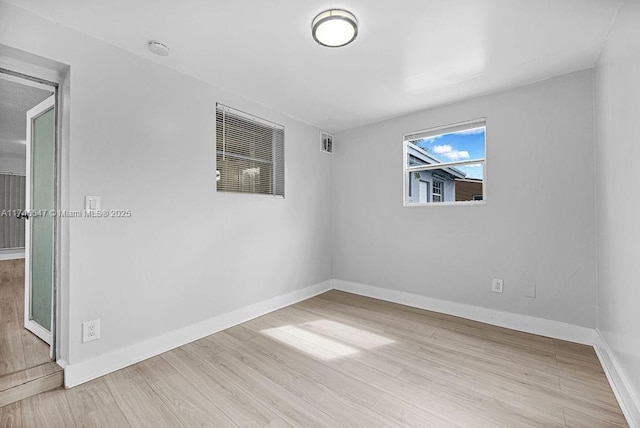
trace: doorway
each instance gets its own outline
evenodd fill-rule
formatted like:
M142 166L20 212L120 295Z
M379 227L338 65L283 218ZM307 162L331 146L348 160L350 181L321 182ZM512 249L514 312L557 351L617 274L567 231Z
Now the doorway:
M55 301L56 279L57 147L57 84L0 68L0 379L51 362L55 355L56 306Z
M420 179L419 184L419 203L424 203L429 202L429 193L430 183L426 181Z

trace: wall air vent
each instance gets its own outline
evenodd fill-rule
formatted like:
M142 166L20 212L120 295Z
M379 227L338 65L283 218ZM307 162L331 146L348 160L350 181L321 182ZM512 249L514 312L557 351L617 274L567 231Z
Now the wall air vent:
M321 151L325 153L332 154L333 150L333 135L325 132L321 132Z

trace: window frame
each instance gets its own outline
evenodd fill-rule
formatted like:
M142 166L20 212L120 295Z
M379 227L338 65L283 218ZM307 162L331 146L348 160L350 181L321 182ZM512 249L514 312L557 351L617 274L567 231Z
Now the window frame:
M215 165L216 177L216 193L227 194L241 194L281 199L285 197L285 181L286 176L285 155L285 127L281 125L220 103L216 103L216 134L215 145L216 161ZM218 156L225 158L255 162L270 166L271 176L270 193L255 191L248 191L228 189L220 189L219 184L221 172L221 168L218 164ZM272 130L271 155L271 160L262 159L257 156L249 156L231 151L227 151L225 142L227 122L225 118L228 113L237 120L243 121L252 126L258 126ZM219 149L218 132L223 133L222 150ZM242 188L241 181L245 180L244 171L243 175L238 177L238 183ZM223 119L222 124L218 122L218 114L222 114ZM281 133L281 140L277 138L277 132ZM240 129L240 131L252 132L248 129ZM242 142L250 146L252 142ZM257 149L253 146L252 150ZM229 124L235 126L238 124Z
M434 179L432 182L431 200L430 203L443 203L444 201L444 181L438 179ZM438 200L436 202L436 198L437 196ZM438 192L435 190L439 190Z
M402 158L403 166L402 170L403 178L403 207L449 206L483 205L487 203L487 130L488 126L486 117L480 117L475 119L433 127L418 131L405 133L403 136L403 153ZM483 189L483 200L455 201L449 201L433 202L433 189L431 189L431 198L426 203L414 202L409 202L409 195L407 191L410 185L410 173L440 169L448 167L452 167L476 164L483 164L483 175L482 179ZM462 131L461 130L478 128L484 126L485 140L485 144L484 148L485 154L484 158L469 160L449 162L444 162L437 164L409 166L407 163L409 152L409 145L410 137L414 137L419 135L434 136L449 134ZM412 140L416 141L417 137Z
M420 183L425 183L426 189L427 190L426 195L426 201L421 203L426 203L430 202L432 190L431 187L432 185L430 181L419 179L418 181L418 185L420 185Z

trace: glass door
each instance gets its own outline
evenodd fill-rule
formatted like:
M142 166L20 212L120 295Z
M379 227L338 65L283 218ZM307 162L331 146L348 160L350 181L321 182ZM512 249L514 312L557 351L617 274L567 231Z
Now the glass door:
M25 254L26 258L25 275L25 327L50 345L52 344L54 266L56 189L56 123L55 96L52 96L27 112L27 160L26 213L23 217L27 220L25 239Z

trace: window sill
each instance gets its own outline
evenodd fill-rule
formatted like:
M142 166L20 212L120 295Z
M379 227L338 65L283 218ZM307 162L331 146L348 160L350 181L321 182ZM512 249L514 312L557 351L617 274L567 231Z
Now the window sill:
M483 200L484 201L468 201L446 202L438 202L416 203L407 203L405 202L403 206L408 208L419 207L443 206L466 206L485 205L487 201Z

